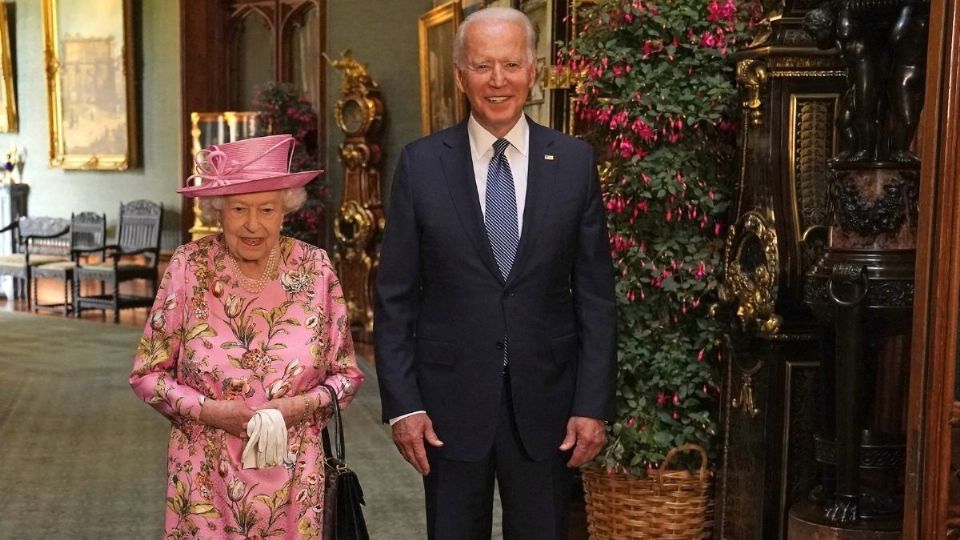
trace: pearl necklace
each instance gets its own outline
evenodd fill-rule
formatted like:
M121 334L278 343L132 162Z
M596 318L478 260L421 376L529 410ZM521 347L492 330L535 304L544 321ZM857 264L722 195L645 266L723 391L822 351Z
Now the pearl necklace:
M245 290L251 293L260 293L265 287L267 282L274 273L277 267L279 253L277 245L274 245L270 253L264 270L259 279L250 278L242 273L234 256L228 251L227 253L233 274L236 276L240 286Z

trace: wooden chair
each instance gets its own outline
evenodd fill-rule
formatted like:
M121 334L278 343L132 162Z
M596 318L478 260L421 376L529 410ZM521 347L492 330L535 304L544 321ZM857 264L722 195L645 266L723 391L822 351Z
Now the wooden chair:
M70 243L71 255L69 260L42 264L34 267L32 271L32 280L34 304L34 311L41 309L62 309L64 315L68 315L72 308L72 301L70 296L79 254L74 250L94 250L86 253L97 253L99 261L103 262L105 258L104 248L106 240L106 215L89 212L83 212L76 214L72 214L70 222ZM64 294L64 300L62 304L40 304L37 288L37 282L38 278L50 278L57 279L63 282Z
M145 200L137 200L125 204L121 203L115 243L101 248L73 249L77 262L73 281L74 295L74 316L79 317L84 309L113 310L114 322L119 322L120 309L152 306L158 285L158 264L163 211L163 205ZM142 278L150 282L152 292L147 296L120 293L121 283ZM100 294L83 296L78 285L85 280L97 280L111 287L102 286ZM88 264L80 261L78 256L105 249L105 260L95 264Z
M12 244L14 253L0 256L0 276L11 276L14 280L14 297L26 297L28 309L32 308L32 297L30 289L33 269L42 264L69 260L69 237L70 221L64 218L42 217L29 217L25 216L0 229L0 233L9 232L14 236Z

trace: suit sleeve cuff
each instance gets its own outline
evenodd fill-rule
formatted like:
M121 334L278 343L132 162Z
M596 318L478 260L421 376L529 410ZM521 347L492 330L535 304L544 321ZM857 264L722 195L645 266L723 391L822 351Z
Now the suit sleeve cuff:
M389 419L389 425L392 426L397 422L405 418L418 414L426 414L426 411L422 410L412 412L393 418Z

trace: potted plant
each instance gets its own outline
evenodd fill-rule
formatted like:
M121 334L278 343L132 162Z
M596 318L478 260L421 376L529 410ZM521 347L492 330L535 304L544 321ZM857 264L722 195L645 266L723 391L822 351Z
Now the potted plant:
M718 362L721 325L710 316L717 289L725 215L736 174L736 133L734 119L738 104L732 64L727 58L746 38L755 7L738 0L598 0L594 2L575 2L576 34L560 51L560 67L578 80L575 106L578 132L597 147L617 281L618 325L618 380L615 417L594 469L584 471L590 512L590 475L642 480L659 468L671 450L692 444L712 454L717 427ZM703 466L705 455L678 456L679 468ZM592 520L593 536L603 537Z
M300 95L291 83L268 82L259 89L253 104L258 113L258 136L272 134L291 134L297 141L291 164L291 172L306 170L314 170L318 168L317 124L318 118L312 104ZM287 215L284 222L283 234L323 247L328 188L322 176L306 185L307 199L302 208Z

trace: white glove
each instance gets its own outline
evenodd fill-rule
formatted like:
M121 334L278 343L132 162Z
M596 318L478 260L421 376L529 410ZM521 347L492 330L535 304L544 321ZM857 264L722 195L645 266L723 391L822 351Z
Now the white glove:
M285 456L287 445L287 429L282 415L278 409L264 409L256 412L247 425L248 440L243 451L242 458L243 468L270 468L282 463Z

